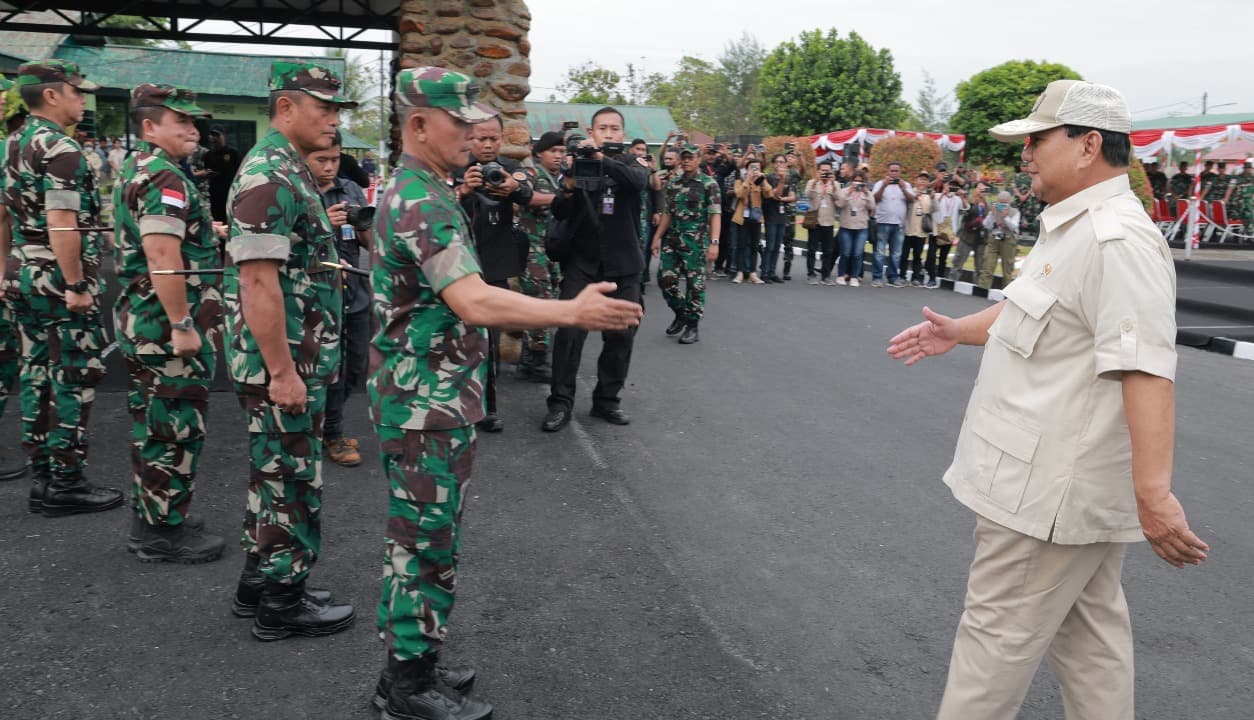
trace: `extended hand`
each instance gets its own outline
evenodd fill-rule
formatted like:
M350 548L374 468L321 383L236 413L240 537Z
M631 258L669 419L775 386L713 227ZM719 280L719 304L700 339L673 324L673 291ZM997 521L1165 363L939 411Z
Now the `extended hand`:
M202 342L199 333L194 329L186 331L178 330L173 330L171 334L172 346L174 355L178 357L190 357L199 353L202 347Z
M268 389L268 395L270 402L285 412L291 414L301 414L305 412L307 400L307 390L304 381L294 372L271 377Z
M575 305L575 325L586 330L622 330L638 325L643 313L641 305L636 302L607 297L607 294L614 291L617 287L616 283L600 282L588 286L576 297L572 301Z
M1138 513L1144 535L1157 555L1165 561L1178 568L1182 567L1186 564L1198 564L1206 559L1210 547L1190 530L1182 507L1174 493L1169 493L1157 502L1144 504L1138 503Z
M926 320L905 330L893 337L887 350L893 359L904 359L907 366L912 365L925 357L943 354L956 346L959 334L958 324L955 319L934 312L924 306L923 311Z

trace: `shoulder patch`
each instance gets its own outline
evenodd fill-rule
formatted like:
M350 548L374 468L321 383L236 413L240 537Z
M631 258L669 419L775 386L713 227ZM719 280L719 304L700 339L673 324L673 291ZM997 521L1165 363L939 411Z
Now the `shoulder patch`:
M528 180L528 176L522 170L517 172L513 173L512 177L519 182L525 182Z

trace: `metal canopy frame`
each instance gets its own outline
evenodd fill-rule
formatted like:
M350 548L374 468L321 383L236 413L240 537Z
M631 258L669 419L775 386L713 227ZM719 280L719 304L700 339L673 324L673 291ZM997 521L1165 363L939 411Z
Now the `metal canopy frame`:
M158 40L242 43L295 46L314 46L374 50L395 50L395 42L362 38L367 30L385 30L395 33L399 26L400 0L114 0L107 2L84 0L0 0L0 31L42 32L75 35L141 38ZM127 28L100 27L100 23L118 14L144 18L149 27ZM210 19L233 22L244 33L230 34L200 30L200 26ZM23 19L23 13L52 12L67 24L54 24ZM299 28L300 35L279 35L282 31Z

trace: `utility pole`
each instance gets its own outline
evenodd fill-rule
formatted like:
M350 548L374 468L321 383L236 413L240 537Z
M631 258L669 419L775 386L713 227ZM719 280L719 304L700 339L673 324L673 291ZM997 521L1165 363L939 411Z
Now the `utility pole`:
M1202 106L1201 115L1207 115L1208 93L1204 91L1202 98Z

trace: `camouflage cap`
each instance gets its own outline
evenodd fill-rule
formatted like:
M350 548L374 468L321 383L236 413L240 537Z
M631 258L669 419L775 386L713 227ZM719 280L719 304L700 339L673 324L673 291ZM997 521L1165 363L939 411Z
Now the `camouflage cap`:
M432 108L441 108L456 118L472 124L486 121L498 115L498 111L493 107L475 101L480 89L469 77L463 74L437 67L418 67L402 70L397 74L394 101L397 107Z
M340 94L342 90L342 81L333 72L316 64L290 61L277 61L272 63L269 87L270 92L283 91L302 91L318 99L351 109L357 107L358 103Z
M687 144L680 147L680 155L685 154L700 155L700 146L693 144Z
M99 85L86 79L76 63L57 59L50 59L46 61L26 63L20 66L18 84L22 86L29 86L56 83L67 83L74 86L83 91L94 91L99 89Z
M6 92L13 87L17 84L15 82L7 79L0 75L0 92Z
M165 84L156 84L146 83L136 86L132 91L132 104L133 108L158 107L164 107L176 112L193 117L211 117L210 113L196 105L196 94L189 90Z

